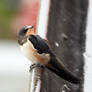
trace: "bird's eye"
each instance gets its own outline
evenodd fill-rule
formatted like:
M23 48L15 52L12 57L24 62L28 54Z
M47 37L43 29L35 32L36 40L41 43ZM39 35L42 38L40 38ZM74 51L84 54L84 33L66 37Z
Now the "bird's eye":
M22 31L25 33L28 31L26 30Z

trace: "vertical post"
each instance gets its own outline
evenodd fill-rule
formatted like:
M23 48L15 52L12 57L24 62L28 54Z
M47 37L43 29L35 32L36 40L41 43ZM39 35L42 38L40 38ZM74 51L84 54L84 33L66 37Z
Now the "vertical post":
M29 92L40 92L41 88L41 82L42 84L41 77L43 71L42 68L39 68L38 67L34 68L31 72L30 70L30 79L29 88Z
M43 73L42 69L38 68L40 69L34 68L36 69L32 71L31 78L31 83L30 88L31 86L30 92L83 92L84 74L84 59L83 54L85 50L85 38L86 20L87 16L88 0L50 0L49 18L47 28L48 32L47 33L47 38L50 44L53 51L60 60L61 58L61 63L62 61L65 65L73 74L82 79L81 83L77 85L76 84L72 84L64 80L58 76L53 73L49 70L45 68ZM39 33L39 35L40 33L47 29L38 28L37 32L38 31L41 30ZM41 22L37 24L40 25L42 25L42 22ZM45 11L42 12L42 13L43 14ZM38 76L40 77L37 77Z
M37 29L37 34L41 36L42 38L46 38L47 28L48 22L48 18L50 6L50 1L52 0L40 0L40 5L38 18Z

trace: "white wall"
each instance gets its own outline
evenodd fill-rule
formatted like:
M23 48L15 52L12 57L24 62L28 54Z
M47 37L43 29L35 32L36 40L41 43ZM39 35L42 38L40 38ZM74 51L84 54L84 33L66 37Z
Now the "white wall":
M92 92L92 0L88 0L90 1L89 4L88 18L87 30L86 35L87 33L86 47L86 51L84 55L85 57L85 80L84 91L87 92Z
M28 92L28 88L29 74L29 69L30 63L22 54L19 48L18 43L11 41L0 41L0 92Z

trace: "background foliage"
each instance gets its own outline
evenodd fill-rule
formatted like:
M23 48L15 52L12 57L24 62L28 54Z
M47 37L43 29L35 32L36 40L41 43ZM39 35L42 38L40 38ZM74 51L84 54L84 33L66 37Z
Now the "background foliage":
M13 35L12 25L11 27L12 24L12 19L16 13L16 11L18 7L18 0L0 0L0 39L14 39L14 33Z

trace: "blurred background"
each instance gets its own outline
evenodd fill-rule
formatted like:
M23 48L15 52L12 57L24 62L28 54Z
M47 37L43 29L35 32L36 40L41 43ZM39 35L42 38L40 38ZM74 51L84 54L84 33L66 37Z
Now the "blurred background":
M22 54L18 45L17 40L17 33L19 29L25 25L34 25L35 29L36 28L37 14L38 16L39 1L41 0L0 0L0 92L28 92L29 76L29 69L30 63ZM86 66L85 71L86 69L85 83L85 87L84 85L85 92L91 92L92 74L92 54L92 9L92 1L90 0L89 7L88 16L87 33L86 47L85 60Z
M17 40L17 33L19 29L25 25L34 25L36 28L36 22L38 13L39 1L40 0L0 0L0 92L28 92L29 78L29 69L30 63L22 54L18 45Z

